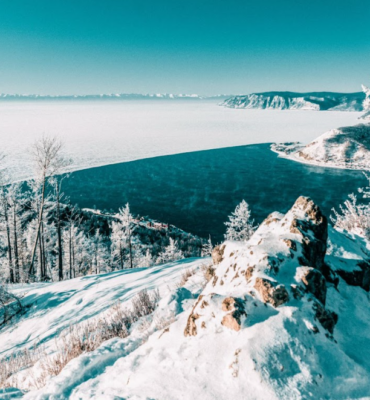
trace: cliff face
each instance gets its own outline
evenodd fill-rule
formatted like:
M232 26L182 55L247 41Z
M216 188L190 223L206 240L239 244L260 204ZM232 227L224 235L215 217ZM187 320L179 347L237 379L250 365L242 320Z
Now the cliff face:
M231 97L225 100L222 104L227 107L234 108L259 109L296 110L328 110L351 111L363 111L363 102L365 98L365 94L361 92L357 93L343 93L321 92L302 93L288 92L265 92L263 93L253 93L248 95Z

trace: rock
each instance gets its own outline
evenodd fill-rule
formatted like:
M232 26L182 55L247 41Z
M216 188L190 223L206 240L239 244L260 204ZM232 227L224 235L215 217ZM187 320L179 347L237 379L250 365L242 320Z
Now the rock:
M302 252L303 256L299 260L302 265L309 265L320 270L324 268L324 260L327 246L328 230L328 225L326 217L321 212L319 208L311 199L301 196L296 201L292 209L293 213L298 213L303 212L308 221L302 220L297 218L293 219L290 229L291 233L302 235Z
M357 264L359 268L352 271L348 271L337 269L336 272L346 283L352 286L360 286L365 290L369 292L370 288L370 264L364 261Z
M338 315L334 312L327 310L319 303L315 302L313 306L313 308L315 312L315 317L320 323L323 327L325 329L330 333L333 334L334 330L334 328L338 320Z
M203 298L205 296L201 295L200 295L191 312L188 318L186 328L185 326L184 335L185 337L190 336L196 336L197 334L197 327L195 321L200 317L198 313L195 312L195 310L198 305Z
M254 267L248 267L245 273L245 276L248 283L251 279L253 275Z
M273 306L276 307L289 301L289 295L284 285L279 285L267 279L263 278L257 278L254 287L258 292L265 303L269 303Z
M215 268L211 265L209 265L204 271L204 276L208 283L211 279L213 279L215 275Z
M222 311L229 313L224 316L221 322L222 325L232 330L239 331L241 327L241 318L243 315L248 316L244 310L244 304L242 300L237 298L232 297L228 297L223 300L222 305Z
M239 331L241 327L240 326L240 321L239 321L235 318L234 318L232 314L228 314L224 316L221 322L222 325L232 330Z
M184 334L185 337L190 336L196 336L197 334L197 327L195 323L195 321L200 317L198 316L200 315L191 313L188 319L187 324L185 329Z
M284 239L284 241L288 247L289 248L293 250L294 251L298 250L297 249L296 243L293 241L289 239Z
M216 265L220 264L222 261L224 257L224 251L226 246L224 245L218 245L220 246L216 246L212 251L212 256L213 264Z
M313 268L308 268L304 274L301 279L307 291L311 293L320 301L325 305L326 300L326 296L327 290L326 281L324 277L320 271Z

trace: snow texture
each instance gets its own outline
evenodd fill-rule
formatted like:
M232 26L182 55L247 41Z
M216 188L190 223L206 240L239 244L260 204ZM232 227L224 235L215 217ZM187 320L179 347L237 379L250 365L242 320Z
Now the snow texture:
M271 146L272 150L287 158L304 163L321 166L338 168L351 169L370 170L370 124L360 124L355 126L339 128L328 131L310 143L305 146L295 143L277 144Z
M300 141L307 143L317 137L318 133L329 129L333 126L346 126L355 124L359 114L338 112L324 113L308 113L301 111L272 111L266 114L263 110L251 110L241 112L218 106L214 101L181 101L160 101L140 100L134 101L36 101L23 102L19 101L0 102L0 134L3 152L9 155L5 161L13 176L13 181L29 178L32 174L31 158L27 151L31 143L43 134L59 136L65 143L65 152L74 160L71 170L77 170L104 165L172 154L242 145L280 141Z
M185 267L198 268L203 260L183 261L147 269L92 276L60 283L36 285L29 289L25 299L36 304L28 317L0 335L1 348L9 351L23 346L42 338L52 351L52 339L61 327L99 314L119 298L128 299L140 288L161 288L162 299L155 314L163 316L173 312L176 320L166 329L143 333L138 330L125 339L114 339L104 343L100 348L71 361L57 377L51 379L43 389L25 394L25 399L182 399L227 400L235 398L252 399L353 399L368 398L370 383L370 322L368 293L354 282L350 283L349 275L337 276L336 272L344 268L349 274L357 269L359 262L368 262L368 247L361 239L330 228L326 259L333 271L326 270L324 259L328 231L325 218L311 200L301 197L287 214L273 213L263 223L248 242L226 242L215 250L220 257L216 257L213 277L203 289L201 271L192 276L182 288L174 284ZM306 281L310 273L319 278L320 285L310 286ZM17 293L26 292L25 288L19 288Z

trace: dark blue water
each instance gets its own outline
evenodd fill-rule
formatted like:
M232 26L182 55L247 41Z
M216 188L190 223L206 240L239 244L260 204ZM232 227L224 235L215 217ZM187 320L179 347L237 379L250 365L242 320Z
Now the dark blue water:
M115 210L129 202L133 213L143 215L175 225L187 231L206 237L210 234L215 242L220 241L225 230L224 223L237 204L243 199L249 203L255 220L260 223L271 211L286 212L300 195L310 196L329 216L332 207L336 207L345 200L348 193L355 192L359 186L363 186L366 182L361 172L327 168L313 167L280 158L270 150L268 144L262 144L188 153L170 156L165 156L84 170L73 173L64 185L64 191L70 198L72 202L84 207Z

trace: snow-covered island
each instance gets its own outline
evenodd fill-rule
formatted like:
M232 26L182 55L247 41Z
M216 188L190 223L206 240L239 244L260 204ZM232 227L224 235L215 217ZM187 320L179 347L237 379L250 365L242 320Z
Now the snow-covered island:
M278 153L280 156L288 158L292 160L314 165L328 167L365 170L370 170L370 90L366 86L362 86L365 98L363 102L363 107L365 114L360 118L364 121L358 125L333 129L323 134L316 139L306 145L297 142L281 143L276 143L271 145L271 150Z

